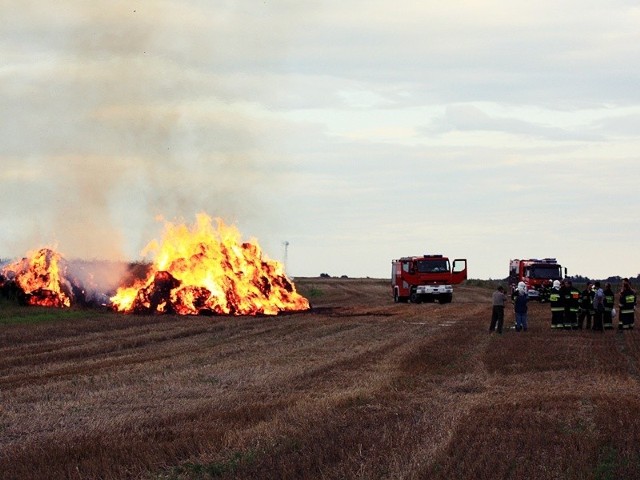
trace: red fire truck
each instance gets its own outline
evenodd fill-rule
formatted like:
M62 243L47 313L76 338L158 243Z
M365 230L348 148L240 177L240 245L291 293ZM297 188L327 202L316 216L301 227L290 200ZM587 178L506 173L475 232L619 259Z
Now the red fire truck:
M448 303L452 301L453 289L452 285L462 283L467 277L467 259L455 259L451 266L448 258L439 254L431 255L404 257L392 261L392 271L391 280L393 297L395 302L406 302L419 303L423 301L432 301L437 299L441 303Z
M508 280L513 294L519 282L524 282L528 293L529 298L545 301L548 292L554 280L562 280L563 276L563 268L555 258L544 258L540 259L516 259L510 260L509 269L509 276ZM564 268L564 274L566 277L566 268Z

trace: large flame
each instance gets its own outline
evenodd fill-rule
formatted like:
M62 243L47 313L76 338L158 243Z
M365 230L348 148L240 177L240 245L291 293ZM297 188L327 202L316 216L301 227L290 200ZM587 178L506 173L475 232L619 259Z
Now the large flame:
M239 231L234 227L225 225L221 219L216 219L216 228L212 224L212 218L200 213L193 228L166 222L162 243L153 241L144 249L143 254L151 253L155 254L153 265L146 279L136 282L133 286L120 288L110 300L116 310L126 312L163 312L187 315L191 314L274 315L282 311L297 311L309 309L309 301L296 292L295 286L286 276L280 263L263 258L261 248L254 242L241 243Z
M51 307L70 307L72 302L72 287L66 277L66 267L60 254L49 248L42 248L36 251L29 252L27 257L3 267L1 272L4 277L13 281L24 294L24 300L27 304Z

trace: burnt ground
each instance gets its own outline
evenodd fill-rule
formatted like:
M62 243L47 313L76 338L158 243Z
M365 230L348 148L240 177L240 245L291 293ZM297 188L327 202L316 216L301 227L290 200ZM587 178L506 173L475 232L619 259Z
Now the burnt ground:
M199 478L280 479L453 479L595 479L640 478L640 331L624 332L551 331L547 305L532 304L528 333L507 329L503 335L488 333L492 289L481 286L458 286L452 304L392 304L389 281L370 279L296 279L296 286L312 302L312 311L268 317L196 317L123 315L97 310L59 311L0 304L0 478L165 479ZM507 313L507 327L512 325L513 313Z

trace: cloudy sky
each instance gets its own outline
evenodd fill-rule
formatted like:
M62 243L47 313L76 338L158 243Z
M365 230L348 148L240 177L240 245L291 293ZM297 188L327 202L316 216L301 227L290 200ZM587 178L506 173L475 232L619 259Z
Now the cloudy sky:
M237 225L246 238L256 238L270 258L284 260L284 241L288 242L287 270L294 276L336 275L389 277L391 258L434 252L468 260L471 278L504 278L510 258L555 257L572 273L598 278L611 275L634 276L640 272L638 183L640 179L640 9L634 0L494 1L370 0L156 0L93 2L77 0L0 0L0 258L16 257L41 246L53 245L68 258L139 259L139 252L163 230L157 216L192 224L199 211Z

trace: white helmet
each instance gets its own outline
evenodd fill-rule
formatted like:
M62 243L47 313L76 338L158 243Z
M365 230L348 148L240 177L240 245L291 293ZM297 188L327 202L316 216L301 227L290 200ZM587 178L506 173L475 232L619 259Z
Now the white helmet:
M553 284L553 288L559 290L560 288L560 281L558 280L554 280Z
M518 283L517 287L518 291L522 293L526 293L526 284L522 281Z

